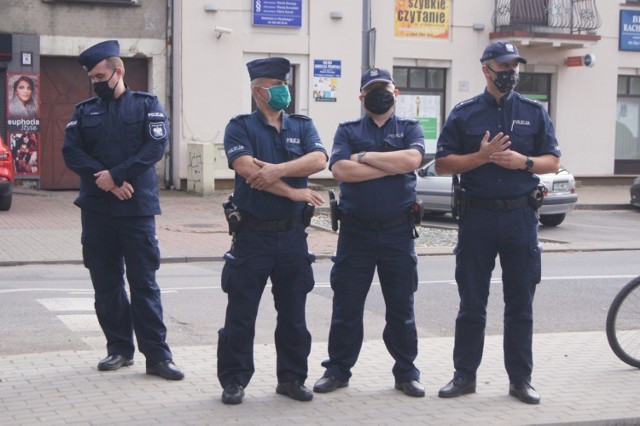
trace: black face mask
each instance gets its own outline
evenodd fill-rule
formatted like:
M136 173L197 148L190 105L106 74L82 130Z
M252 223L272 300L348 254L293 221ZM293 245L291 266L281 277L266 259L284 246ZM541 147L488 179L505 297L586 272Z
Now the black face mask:
M108 100L113 99L115 91L115 87L113 88L109 87L108 83L116 72L115 69L111 76L108 80L93 83L92 87L97 96L104 100Z
M507 71L502 71L498 72L494 70L487 64L487 68L496 74L496 78L493 82L497 89L502 93L507 93L513 90L519 81L519 73L514 69Z
M380 88L371 91L365 95L364 99L364 103L365 109L375 114L383 114L387 112L393 106L395 102L395 94L384 88Z

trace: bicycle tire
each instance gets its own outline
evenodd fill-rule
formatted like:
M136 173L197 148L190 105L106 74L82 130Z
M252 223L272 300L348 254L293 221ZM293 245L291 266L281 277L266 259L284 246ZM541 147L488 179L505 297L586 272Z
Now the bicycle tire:
M640 369L640 275L628 283L622 288L613 300L607 315L606 326L606 332L609 345L617 357L627 364Z

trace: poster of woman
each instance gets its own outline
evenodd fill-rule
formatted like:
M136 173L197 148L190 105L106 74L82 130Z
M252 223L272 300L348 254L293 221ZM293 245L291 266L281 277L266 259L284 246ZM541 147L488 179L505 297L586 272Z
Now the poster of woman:
M32 118L39 117L39 74L19 73L7 73L7 102L8 108L7 112L8 118Z
M27 132L23 133L10 133L10 147L14 162L14 170L17 175L35 175L39 174L39 133Z

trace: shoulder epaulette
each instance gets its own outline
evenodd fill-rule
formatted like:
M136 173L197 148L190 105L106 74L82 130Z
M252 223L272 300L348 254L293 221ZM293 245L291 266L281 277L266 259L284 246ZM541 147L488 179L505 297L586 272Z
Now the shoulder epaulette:
M289 114L289 118L290 117L300 118L306 120L311 120L311 118L305 115L301 114Z
M479 100L479 96L476 96L476 97L465 100L457 104L454 108L456 110L457 110L466 106L471 105L478 101Z
M252 114L240 114L238 115L237 115L232 118L231 117L231 121L237 121L244 118Z
M411 123L416 124L419 122L417 119L409 117L398 117L397 119L398 121L402 121Z
M76 104L75 107L77 108L85 104L92 103L98 100L99 98L96 96L93 97L88 99L87 99Z
M347 120L339 123L339 126L347 125L352 124L354 124L359 122L363 119L361 118L356 118L358 119Z
M527 97L523 95L519 94L521 99L526 102L533 104L540 107L543 107L543 104L537 100Z
M147 92L139 91L132 91L133 94L142 96L151 97L156 97L156 95Z

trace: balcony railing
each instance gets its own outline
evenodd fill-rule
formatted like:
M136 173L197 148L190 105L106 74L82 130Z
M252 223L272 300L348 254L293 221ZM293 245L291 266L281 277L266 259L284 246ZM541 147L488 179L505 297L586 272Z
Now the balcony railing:
M512 30L524 30L532 32L540 31L545 32L579 33L583 31L593 31L599 28L602 24L601 18L596 7L596 0L495 0L494 27L497 32Z

